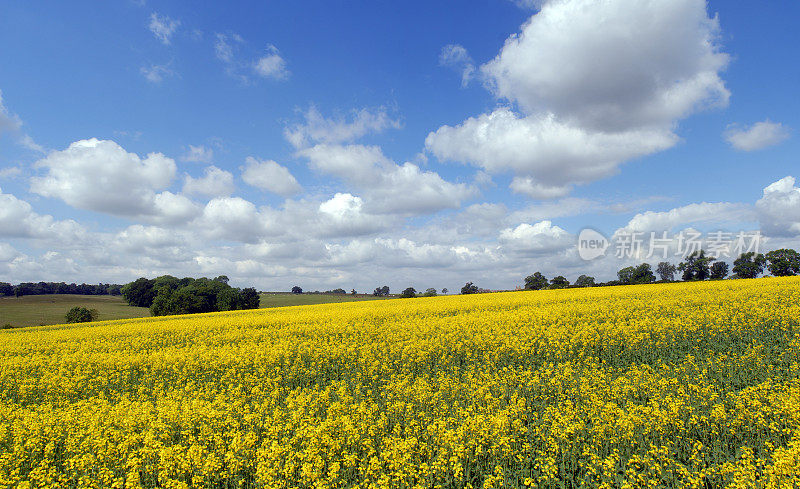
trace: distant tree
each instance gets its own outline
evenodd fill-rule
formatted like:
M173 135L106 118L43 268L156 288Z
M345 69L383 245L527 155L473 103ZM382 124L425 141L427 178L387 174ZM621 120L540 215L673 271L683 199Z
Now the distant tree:
M635 267L632 266L626 267L618 271L618 279L620 283L626 285L651 283L655 280L655 276L652 271L650 264L646 263L643 263Z
M113 296L117 296L121 295L121 286L119 285L113 284L115 285L109 285L108 290L108 294Z
M227 285L229 281L229 280L228 276L224 275L221 275L217 277L212 280L219 282L220 282Z
M674 281L674 276L678 268L673 264L665 261L657 264L656 272L659 276L662 281Z
M241 290L239 294L240 297L239 302L241 309L258 309L260 306L260 297L258 293L255 288L249 287Z
M297 286L293 286L291 290L292 293L295 294L301 294L303 293L303 289L301 287Z
M416 291L413 287L409 287L405 289L404 289L400 296L402 298L412 298L416 297Z
M467 282L463 288L462 286L461 293L462 294L474 294L479 292L478 287L471 282Z
M154 289L155 280L150 280L143 277L125 285L121 289L121 293L123 297L131 306L142 307L150 307L155 299L157 293Z
M351 290L351 295L356 295L357 293L358 292L354 289Z
M713 263L710 269L710 279L715 280L720 280L726 278L728 274L729 270L729 266L726 262L718 261Z
M4 323L0 329L13 329L13 326L9 323Z
M443 293L441 294L446 294L448 293L448 289L447 288L443 288L441 292Z
M580 275L576 281L574 286L581 287L590 287L595 286L595 278L590 276L584 275Z
M14 294L16 298L19 298L23 296L24 292L24 288L20 286L18 286L14 288Z
M423 295L425 297L432 297L437 296L437 290L434 288L427 288Z
M14 288L10 283L0 282L0 296L9 296L13 295L14 291Z
M732 270L736 277L741 278L755 278L763 272L766 263L766 259L763 254L757 254L754 252L748 252L740 255L734 262Z
M329 292L329 293L334 294L346 294L347 292L342 288L337 288L330 291Z
M570 283L564 276L557 276L550 280L550 289L559 289L568 287Z
M701 250L692 252L686 259L686 261L680 263L677 268L682 272L682 279L686 281L706 280L710 275L710 269L711 263L715 261L715 258L706 256L704 250Z
M229 311L241 309L241 293L235 289L229 287L221 290L217 294L216 310L220 311Z
M537 271L532 275L525 277L525 290L540 290L546 288L548 285L548 281L542 273Z
M766 254L766 259L769 263L767 267L773 276L792 276L800 273L800 253L792 249L777 249Z
M633 283L633 279L636 269L634 266L629 266L621 269L617 272L619 282L627 285Z
M374 290L373 295L379 297L384 296L388 296L390 290L388 286L381 286L383 287L378 287Z
M95 320L98 316L98 311L95 309L89 309L82 307L77 306L72 308L66 313L65 317L66 323L73 323L90 322Z

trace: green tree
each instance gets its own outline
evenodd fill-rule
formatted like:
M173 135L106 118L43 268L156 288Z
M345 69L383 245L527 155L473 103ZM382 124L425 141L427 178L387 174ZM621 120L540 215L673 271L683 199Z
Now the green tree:
M726 262L718 261L713 263L710 269L710 279L715 280L720 280L726 278L729 272L729 266Z
M416 297L416 291L413 287L409 287L405 289L404 289L400 296L402 298L412 298Z
M595 286L595 278L591 276L584 275L580 275L576 281L574 286L581 287L590 287Z
M669 282L674 281L674 276L677 271L677 267L675 265L665 261L658 263L656 272L659 276L661 280Z
M571 283L563 276L557 276L550 280L550 289L560 289L568 287Z
M766 259L763 254L757 254L754 252L748 252L740 255L734 262L732 270L736 277L741 278L755 278L763 272L766 263Z
M303 289L301 287L297 286L293 286L291 290L292 293L295 294L301 294L303 293Z
M537 271L532 275L525 277L525 284L524 288L527 290L540 290L546 288L548 285L548 281L542 273Z
M121 289L122 296L131 306L142 307L150 307L152 304L156 296L156 292L154 289L154 280L150 280L143 277L125 285Z
M437 296L437 290L434 288L427 288L423 295L425 297L432 297Z
M471 282L467 282L463 288L462 286L461 293L462 294L473 294L478 293L478 287Z
M767 267L773 276L792 276L800 273L800 253L792 249L778 249L767 253L765 257L769 263Z
M249 287L241 290L240 295L239 303L241 309L258 309L260 306L260 296L255 288Z
M442 290L442 294L446 294L448 293L448 289L447 288L443 288Z
M387 286L381 286L383 287L378 287L374 290L373 295L379 297L384 296L388 296L391 289Z
M706 280L710 275L710 269L711 263L715 261L715 258L706 256L704 250L698 250L700 251L695 251L688 256L685 261L680 263L677 268L682 272L682 279L686 281Z
M88 309L84 307L77 306L72 308L66 313L65 317L66 323L75 323L90 322L96 320L98 316L98 311L95 309Z

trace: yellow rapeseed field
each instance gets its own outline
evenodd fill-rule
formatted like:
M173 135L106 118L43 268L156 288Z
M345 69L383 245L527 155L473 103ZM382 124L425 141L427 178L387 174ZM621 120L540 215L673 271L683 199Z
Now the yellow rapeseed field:
M0 487L420 487L800 487L800 277L490 294L339 304L24 329L0 332Z

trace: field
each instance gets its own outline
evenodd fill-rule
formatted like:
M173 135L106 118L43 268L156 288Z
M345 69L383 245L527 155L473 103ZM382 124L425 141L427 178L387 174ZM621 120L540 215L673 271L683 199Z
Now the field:
M799 487L800 476L800 278L781 278L505 293L308 306L111 322L80 326L37 327L0 332L0 485L22 487L441 487Z
M151 315L147 308L131 307L120 296L98 295L38 295L24 296L19 298L9 297L0 298L0 326L8 323L15 327L59 324L64 322L67 311L73 307L79 306L98 310L100 320L122 319L147 317Z
M364 301L379 300L386 299L386 297L376 297L371 295L363 294L352 295L348 294L298 294L275 292L265 292L260 294L260 307L265 308L319 304Z

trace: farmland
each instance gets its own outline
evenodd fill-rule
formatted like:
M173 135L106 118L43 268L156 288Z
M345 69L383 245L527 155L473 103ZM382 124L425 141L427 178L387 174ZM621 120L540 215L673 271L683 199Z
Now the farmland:
M59 324L64 322L66 312L73 307L82 307L98 310L98 320L138 318L151 316L148 308L130 307L120 296L98 295L47 294L49 295L34 295L19 297L0 297L0 325L9 324L15 327Z
M800 484L795 468L800 460L800 277L486 294L307 306L94 323L87 326L47 326L0 332L0 485L157 487L785 487Z

